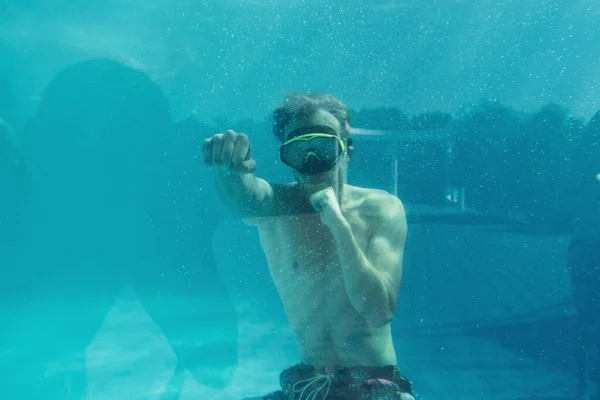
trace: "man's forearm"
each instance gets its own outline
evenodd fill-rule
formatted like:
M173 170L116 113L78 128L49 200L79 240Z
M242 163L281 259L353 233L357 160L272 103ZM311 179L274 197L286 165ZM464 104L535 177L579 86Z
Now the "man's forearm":
M331 228L337 247L337 251L341 264L342 272L346 291L351 303L360 314L371 323L375 325L382 325L389 322L393 316L393 312L391 308L391 285L387 280L367 259L357 242L348 223L345 221Z
M257 187L258 179L252 174L233 174L221 169L215 170L215 176L217 189L222 198L226 203L237 211L245 214L251 212L262 199L259 199L259 192Z

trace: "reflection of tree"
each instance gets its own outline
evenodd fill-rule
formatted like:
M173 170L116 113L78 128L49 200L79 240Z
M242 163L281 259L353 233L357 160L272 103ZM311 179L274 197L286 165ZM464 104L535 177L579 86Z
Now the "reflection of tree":
M351 111L352 125L359 128L394 131L413 131L417 136L416 144L404 148L402 158L406 181L400 182L405 191L401 193L404 200L430 203L439 197L439 187L448 184L466 189L467 205L480 211L502 214L513 214L536 224L562 229L572 216L572 207L567 205L575 200L574 195L583 193L582 182L590 179L592 167L600 165L600 111L596 114L585 128L580 120L569 116L566 110L556 104L549 104L532 114L519 112L498 103L484 103L469 109L466 114L455 118L450 114L441 112L426 112L413 117L391 106ZM439 171L441 153L432 147L436 140L422 141L418 138L421 133L447 127L453 128L455 137L448 183L433 178ZM236 129L251 132L265 130L265 125L248 120L235 125Z
M578 134L574 143L571 147L571 175L567 189L569 192L570 208L585 208L590 207L590 201L594 201L590 192L591 186L596 186L597 179L596 177L600 172L600 110L592 118L585 128L579 130ZM595 199L596 203L600 200Z
M539 111L530 115L519 113L497 104L482 104L457 123L455 155L452 176L455 184L466 187L470 205L483 211L517 211L519 215L531 221L545 226L564 227L570 216L570 211L565 205L572 187L572 181L584 148L593 146L585 145L587 129L582 131L582 124L579 120L569 117L565 109L553 104L546 105Z
M444 128L449 125L452 121L452 115L447 113L439 112L427 112L411 117L411 123L410 128L414 130L440 129Z
M405 130L410 128L410 119L406 114L395 108L387 107L380 107L380 108L357 110L359 111L351 111L352 121L352 125L359 127L366 127L370 129L387 130Z
M574 164L575 179L578 181L585 181L587 177L591 175L592 178L600 172L600 111L598 111L592 118L586 127L582 131L577 144L577 155L573 158Z
M371 109L351 110L352 125L357 127L380 130L400 131L413 130L417 131L426 130L440 129L445 127L452 122L452 114L437 111L431 112L426 112L413 116L409 116L403 112L393 107L381 107Z
M520 201L524 209L534 218L543 220L556 216L556 208L557 190L561 183L562 171L568 168L567 159L567 151L568 139L566 134L567 116L565 110L555 105L547 105L524 122L521 135L516 144L521 146L524 151L524 157L516 158L522 178L519 187Z
M466 117L458 121L456 125L456 140L454 150L454 156L450 176L454 185L464 187L468 194L468 202L470 206L485 210L493 210L508 209L514 201L511 191L511 183L518 179L518 174L510 167L519 151L514 145L518 137L519 117L514 111L504 106L494 103L483 104Z

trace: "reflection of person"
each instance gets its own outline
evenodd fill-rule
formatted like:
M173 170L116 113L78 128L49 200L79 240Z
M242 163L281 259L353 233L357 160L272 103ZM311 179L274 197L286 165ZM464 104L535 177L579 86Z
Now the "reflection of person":
M24 159L16 144L11 128L0 118L0 244L0 259L8 264L8 254L15 254L19 235L18 233L22 228L22 219L26 202L29 177Z
M569 250L569 266L577 317L577 324L578 342L575 347L578 370L578 398L582 399L586 395L594 399L600 399L600 298L597 291L600 286L600 182L592 169L583 179L578 191L579 204L576 208L577 214L574 223L571 242ZM599 164L596 174L600 172Z
M346 185L347 165L353 149L352 142L348 135L350 118L346 106L332 96L293 93L274 112L274 133L283 144L280 149L280 160L293 169L296 182L288 184L271 184L253 174L256 164L251 155L250 143L247 136L230 130L206 140L204 146L204 162L214 167L217 187L225 202L244 216L247 222L257 227L272 277L279 292L290 324L294 331L301 351L302 363L286 369L280 376L282 389L261 399L323 399L331 397L349 399L412 399L412 384L400 375L392 340L390 322L394 314L401 277L404 245L407 231L404 209L399 199L383 191Z
M4 398L37 399L39 390L47 398L84 398L88 389L86 368L59 368L56 373L44 375L47 365L69 363L67 357L78 358L93 340L123 288L131 284L146 312L160 328L177 358L177 364L164 396L175 396L183 390L185 376L190 375L203 385L224 388L231 378L225 370L237 364L237 322L234 306L221 280L209 247L204 244L220 220L213 208L207 216L196 206L204 201L197 187L183 192L170 183L174 176L182 176L197 154L187 154L190 130L173 132L168 101L160 87L144 73L109 59L94 59L76 63L59 72L43 91L38 107L23 136L23 151L34 176L32 205L27 216L31 225L25 236L20 272L0 281L0 303L5 300L5 285L17 293L10 299L13 310L24 310L3 317L2 324L14 328L0 330L0 355L5 349L14 352L6 371L16 374L31 373L31 379L14 379L4 374L7 357L0 357L0 392ZM72 313L76 308L64 307L64 303L94 305L81 315ZM58 341L44 329L33 329L42 323L53 327L64 340ZM187 305L173 314L172 301ZM210 337L217 329L219 333L218 348ZM206 298L217 302L219 307L206 307ZM219 349L219 364L215 367L214 348ZM194 241L185 239L190 231L196 235ZM0 205L6 200L0 187ZM44 309L29 305L32 299ZM6 270L0 259L0 274ZM128 367L129 360L124 360L121 366ZM43 310L44 319L37 318ZM31 353L37 357L23 357Z
M7 171L7 175L12 176L16 181L17 186L21 186L24 182L26 173L25 163L21 154L17 149L12 132L8 125L0 118L0 169Z
M12 158L11 153L14 146L13 144L13 140L11 131L7 124L0 118L0 162L8 165Z

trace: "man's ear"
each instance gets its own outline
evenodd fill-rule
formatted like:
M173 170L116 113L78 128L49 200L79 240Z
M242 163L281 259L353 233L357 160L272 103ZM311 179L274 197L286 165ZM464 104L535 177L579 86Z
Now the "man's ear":
M347 155L349 159L351 158L354 150L353 141L351 138L347 138L346 141L347 151Z

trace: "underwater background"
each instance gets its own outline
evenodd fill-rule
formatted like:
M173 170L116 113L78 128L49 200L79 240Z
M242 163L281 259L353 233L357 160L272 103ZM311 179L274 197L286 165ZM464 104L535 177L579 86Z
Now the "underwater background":
M0 2L0 188L0 400L117 399L239 399L277 389L279 372L300 359L297 347L269 273L256 232L223 205L200 155L203 139L229 128L249 134L260 177L282 183L293 177L279 161L277 143L271 132L270 112L291 90L332 93L351 108L355 150L349 171L349 183L396 193L406 206L409 230L398 311L392 325L400 367L422 399L571 399L576 386L578 337L573 284L569 269L569 247L574 237L597 234L600 218L600 4L593 1L381 1L253 0L182 2L24 0Z

